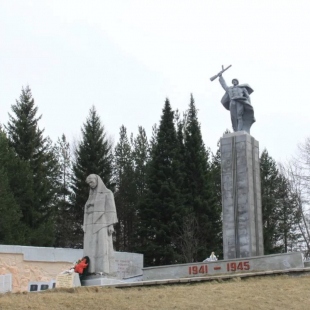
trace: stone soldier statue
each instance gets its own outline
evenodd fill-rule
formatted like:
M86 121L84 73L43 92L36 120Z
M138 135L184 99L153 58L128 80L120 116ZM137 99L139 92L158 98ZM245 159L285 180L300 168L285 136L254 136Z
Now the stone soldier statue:
M252 125L255 121L254 112L251 102L250 95L254 90L247 84L239 85L239 81L237 79L233 79L232 82L233 86L227 86L226 82L222 76L222 73L227 70L230 66L225 69L222 66L222 71L215 76L211 78L211 82L212 81L219 76L219 82L226 92L221 101L221 102L226 109L230 111L231 115L232 126L234 131L245 131L250 133L250 129Z
M108 189L107 189L102 180L98 175L92 174L87 177L86 181L90 187L89 197L85 205L84 216L84 223L83 227L84 233L84 240L83 255L89 257L90 261L88 271L90 273L97 273L114 276L116 272L116 268L112 236L114 229L114 224L118 222L113 193Z

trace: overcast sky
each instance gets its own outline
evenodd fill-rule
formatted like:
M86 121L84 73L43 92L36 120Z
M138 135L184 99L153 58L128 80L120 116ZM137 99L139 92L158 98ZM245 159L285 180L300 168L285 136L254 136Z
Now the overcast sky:
M217 142L227 127L231 129L230 114L219 102L224 93L218 81L211 82L210 77L218 73L222 66L233 65L223 76L230 85L232 78L238 78L241 83L248 83L255 90L251 97L257 122L252 126L251 133L260 143L260 149L266 148L274 159L284 161L294 154L297 144L310 135L309 117L310 113L309 89L310 85L310 1L294 0L255 0L251 1L225 0L133 0L69 1L43 0L31 1L0 0L0 123L7 123L11 106L19 97L23 86L29 85L40 114L44 115L39 125L55 141L64 133L70 142L80 137L80 129L92 105L96 107L107 132L117 141L119 136L119 128L122 124L136 135L138 126L144 126L150 138L152 125L159 122L165 98L169 98L173 109L186 110L192 93L199 111L198 115L205 144L215 152Z

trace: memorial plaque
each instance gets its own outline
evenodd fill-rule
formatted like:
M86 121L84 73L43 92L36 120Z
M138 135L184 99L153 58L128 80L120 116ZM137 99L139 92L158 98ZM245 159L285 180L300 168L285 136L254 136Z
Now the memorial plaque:
M59 274L56 279L56 288L69 288L79 286L81 286L79 276L77 273L73 273L69 274L69 273L67 274Z

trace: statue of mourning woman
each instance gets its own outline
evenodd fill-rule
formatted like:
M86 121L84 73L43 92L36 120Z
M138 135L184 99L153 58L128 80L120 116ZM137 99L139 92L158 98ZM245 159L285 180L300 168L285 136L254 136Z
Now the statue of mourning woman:
M101 178L98 175L92 174L87 177L86 181L90 187L89 196L85 205L83 231L84 229L84 238L83 255L89 257L89 261L88 272L91 274L99 274L109 276L116 276L116 266L113 245L113 240L112 235L114 231L114 225L118 222L114 199L114 196L111 190L107 189Z

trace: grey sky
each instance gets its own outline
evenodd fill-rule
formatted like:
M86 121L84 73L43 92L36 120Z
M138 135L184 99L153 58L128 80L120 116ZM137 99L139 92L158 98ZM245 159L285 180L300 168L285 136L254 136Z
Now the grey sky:
M169 98L173 108L184 112L189 105L190 93L194 95L205 144L215 151L217 142L227 127L231 128L229 112L224 109L220 102L223 91L218 81L210 82L209 78L218 72L222 65L233 65L224 75L227 82L236 77L242 83L249 83L255 91L251 96L257 122L252 126L251 133L260 143L261 150L265 147L276 160L285 160L293 154L297 144L309 135L309 123L310 47L309 38L310 30L310 1L294 0L253 1L193 0L139 1L135 0L91 1L54 1L0 0L0 123L6 123L11 106L19 96L23 86L29 85L43 118L39 125L55 142L64 132L70 141L79 137L81 128L91 106L95 105L108 133L117 141L121 124L136 135L138 125L143 125L150 137L152 125L159 122L165 98Z

